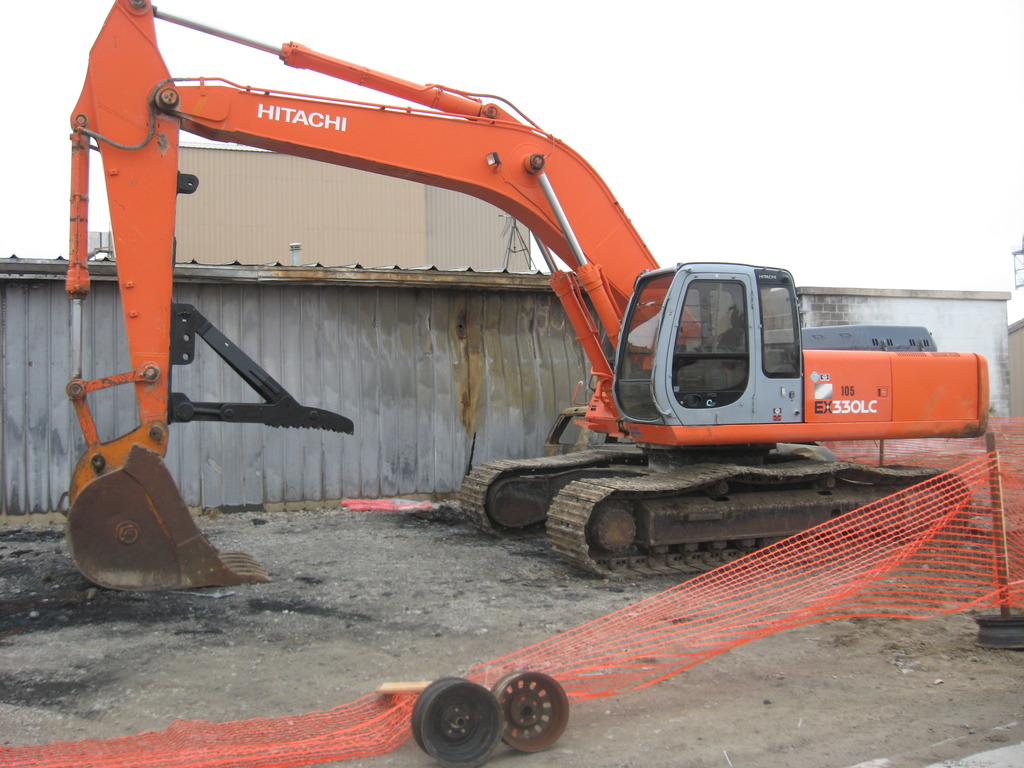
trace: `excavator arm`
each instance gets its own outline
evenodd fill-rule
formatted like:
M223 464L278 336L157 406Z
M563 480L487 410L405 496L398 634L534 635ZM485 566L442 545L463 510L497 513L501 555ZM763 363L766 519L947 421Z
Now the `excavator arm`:
M224 419L225 405L195 404L170 393L170 365L190 356L171 346L181 333L177 322L194 322L196 310L171 306L176 195L194 191L194 180L178 172L179 130L219 141L229 141L459 191L492 203L520 220L573 271L552 273L552 283L591 362L598 384L587 415L590 427L620 434L619 417L610 393L612 373L602 346L602 329L614 346L636 275L658 266L607 186L586 161L565 144L496 104L440 86L422 86L321 54L294 43L275 48L156 11L149 0L116 0L91 52L87 78L72 117L71 241L67 285L76 337L72 379L68 389L88 445L71 478L68 542L77 565L92 581L115 588L160 589L265 580L266 574L248 555L219 553L196 528L164 464L169 414ZM157 45L155 19L160 18L274 53L288 66L311 69L424 106L420 109L253 89L217 79L173 79ZM89 153L98 148L108 195L121 298L132 370L88 381L81 376L81 308L89 288L87 260ZM265 408L246 409L247 418L275 426L316 426L351 432L352 424L342 416L299 406L237 349L229 361L268 402ZM102 444L88 408L88 394L99 389L128 383L134 387L139 417L138 429ZM596 327L584 297L584 290L604 329ZM201 324L184 335L193 338Z

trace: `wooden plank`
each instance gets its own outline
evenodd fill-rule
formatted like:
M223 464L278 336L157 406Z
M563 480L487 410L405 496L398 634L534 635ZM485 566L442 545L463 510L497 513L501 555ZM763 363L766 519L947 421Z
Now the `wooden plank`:
M375 693L382 695L420 694L434 681L409 681L407 682L387 682L379 684L375 689Z

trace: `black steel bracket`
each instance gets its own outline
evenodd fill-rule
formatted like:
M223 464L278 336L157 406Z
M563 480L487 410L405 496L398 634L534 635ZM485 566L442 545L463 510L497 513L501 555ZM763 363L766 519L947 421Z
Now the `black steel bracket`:
M177 177L177 188L176 190L178 194L192 194L197 191L199 184L199 179L197 175L184 173L179 171Z
M289 427L312 428L352 434L355 427L350 419L330 411L302 406L272 377L231 341L191 304L172 304L171 333L171 365L187 365L194 361L196 354L196 337L201 338L252 389L263 399L264 403L239 403L193 402L185 394L172 392L169 401L169 422L216 421L247 423L259 423L274 427Z

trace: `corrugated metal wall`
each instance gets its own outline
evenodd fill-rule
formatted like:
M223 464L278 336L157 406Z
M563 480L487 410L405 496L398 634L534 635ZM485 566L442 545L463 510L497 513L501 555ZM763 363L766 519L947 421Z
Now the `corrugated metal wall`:
M528 252L509 254L506 229L511 217L496 207L470 196L439 188L423 187L425 198L425 210L427 258L425 263L444 268L468 266L478 269L499 269L524 270L532 268ZM526 227L519 226L528 248L530 235Z
M331 281L332 270L304 270L301 280L287 280L286 271L203 267L176 287L176 301L192 303L304 404L337 411L355 421L355 436L308 430L194 422L172 425L167 463L190 507L231 509L302 505L350 497L381 497L456 491L468 465L496 458L538 455L553 416L565 406L586 368L571 329L543 277L445 273L377 273L344 271L348 279ZM64 389L69 377L68 303L58 276L19 274L0 261L0 296L2 300L2 456L3 516L56 511L83 443ZM86 306L87 349L86 376L109 375L129 368L115 284L98 278ZM173 388L196 400L253 401L255 397L213 352L200 343L194 365L173 368ZM103 440L135 427L134 400L128 387L119 387L89 396Z
M505 254L502 213L497 207L457 192L276 153L213 145L181 147L180 169L198 175L200 183L196 194L179 196L177 216L177 253L179 262L260 264L277 263L291 264L289 243L302 243L302 263L375 266L396 264L401 267L432 265L443 268L501 269ZM525 269L525 263L511 266L515 269Z

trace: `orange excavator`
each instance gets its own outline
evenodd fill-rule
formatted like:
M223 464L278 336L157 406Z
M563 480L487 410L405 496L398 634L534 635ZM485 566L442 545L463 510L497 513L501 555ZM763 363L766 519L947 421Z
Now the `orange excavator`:
M925 478L927 469L868 467L831 460L814 445L820 441L975 436L985 432L988 397L986 361L975 354L803 348L794 280L784 269L698 262L660 268L603 181L582 157L500 99L406 81L313 51L299 44L268 45L159 11L147 0L116 0L90 54L88 73L72 118L71 238L67 285L76 340L69 393L87 444L71 478L68 541L76 566L96 584L119 589L168 589L265 581L266 571L248 554L219 552L197 528L163 460L171 423L202 419L353 432L351 419L300 403L191 306L171 304L176 197L196 191L197 179L178 170L179 131L411 180L472 195L505 210L532 230L550 267L552 284L592 365L592 396L577 418L602 443L588 450L526 460L489 462L470 471L460 492L463 509L483 526L506 531L545 524L554 550L589 571L701 570ZM158 50L155 21L163 20L268 52L292 67L314 70L420 106L390 106L242 87L218 78L172 78ZM82 306L89 290L87 255L89 158L94 149L100 152L109 202L120 293L132 370L90 379L82 377ZM207 343L263 398L261 404L201 403L171 391L171 368L194 360L197 338ZM134 387L139 427L102 443L88 405L90 392L118 385Z

